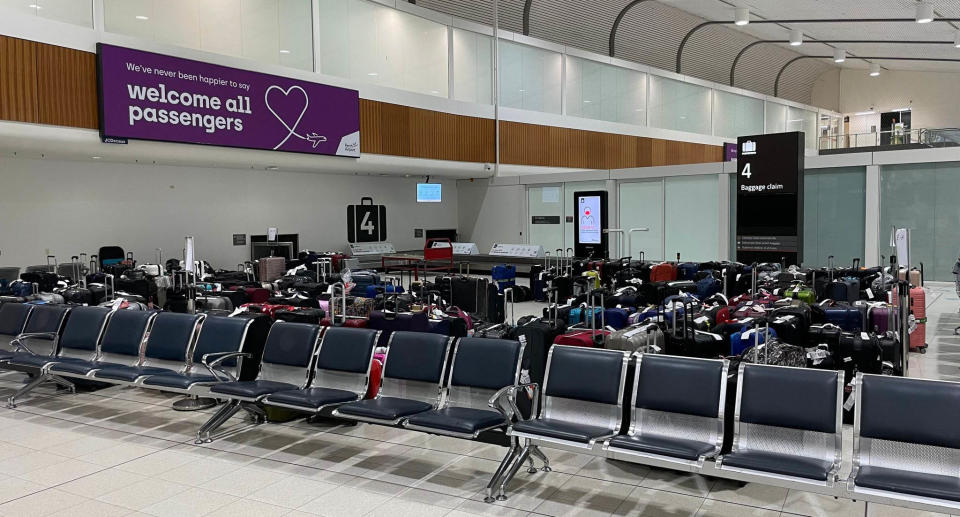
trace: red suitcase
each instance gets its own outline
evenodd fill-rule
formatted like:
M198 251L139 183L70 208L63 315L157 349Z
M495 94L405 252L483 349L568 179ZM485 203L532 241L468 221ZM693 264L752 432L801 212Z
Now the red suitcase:
M271 296L271 291L267 289L263 288L244 288L250 303L255 303L259 304L266 303Z
M375 398L379 392L381 379L382 365L381 360L375 357L372 361L370 372L370 380L367 392L364 398L369 399Z
M562 345L586 347L601 347L601 333L604 337L611 332L605 330L601 331L594 331L587 329L585 330L578 330L557 336L554 340L554 345Z
M657 264L651 267L650 276L650 282L668 282L677 280L677 269L675 264L665 262L663 263Z

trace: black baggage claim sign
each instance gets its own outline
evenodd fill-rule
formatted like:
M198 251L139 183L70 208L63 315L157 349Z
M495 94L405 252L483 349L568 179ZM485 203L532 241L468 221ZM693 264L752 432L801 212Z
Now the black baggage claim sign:
M803 209L804 132L791 132L785 133L738 137L736 241L737 260L744 263L761 262L779 262L785 258L787 265L799 264L802 259Z

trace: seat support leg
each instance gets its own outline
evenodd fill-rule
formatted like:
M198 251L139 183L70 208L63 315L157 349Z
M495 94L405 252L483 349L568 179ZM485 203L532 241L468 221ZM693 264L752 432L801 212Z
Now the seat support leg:
M211 433L232 417L241 409L241 405L240 401L229 401L220 409L204 424L199 428L195 444L208 443L212 442Z
M76 388L75 384L68 380L62 377L55 375L50 375L48 380L67 390L71 393L76 393Z
M498 493L495 500L502 501L507 499L505 492L505 488L514 477L520 468L525 462L529 456L530 452L530 447L527 445L522 449L510 468L503 478L500 484Z
M255 404L249 403L241 403L241 408L249 414L253 419L256 424L263 424L266 420L266 414L264 410L259 406Z
M869 511L869 501L864 501L864 517L868 517Z
M29 382L23 386L8 398L7 405L8 408L16 408L16 400L24 395L25 395L50 378L47 374L38 374Z
M550 463L548 458L537 445L531 445L530 447L532 455L536 457L542 461L544 465L542 468L542 472L551 472L552 470L550 466Z
M515 459L519 451L519 447L515 440L513 440L506 455L502 460L497 469L486 486L486 495L484 499L485 502L490 503L495 502L494 490L498 485L503 475Z

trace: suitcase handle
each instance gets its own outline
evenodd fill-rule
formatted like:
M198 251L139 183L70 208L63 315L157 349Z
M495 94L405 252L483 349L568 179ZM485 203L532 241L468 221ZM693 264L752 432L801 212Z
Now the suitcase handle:
M366 196L361 198L360 204L362 205L369 204L367 205L372 205L374 204L373 199L372 197L366 197Z
M860 268L861 259L859 258L854 258L852 262L852 266L855 270Z

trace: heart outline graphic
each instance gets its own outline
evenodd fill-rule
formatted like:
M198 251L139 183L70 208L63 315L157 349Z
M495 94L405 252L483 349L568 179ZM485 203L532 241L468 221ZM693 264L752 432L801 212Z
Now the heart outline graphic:
M305 138L295 132L309 106L309 97L305 90L300 85L295 85L291 86L285 90L281 87L276 85L271 85L265 92L264 99L266 107L281 124L288 130L288 134L272 149L276 150L286 143L291 136L295 135L299 138L303 139ZM295 89L300 91L303 95L304 101L303 107L298 117L292 126L288 125L286 121L274 110L270 104L269 97L270 92L275 89L283 93L285 98L289 96L290 92Z

